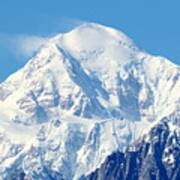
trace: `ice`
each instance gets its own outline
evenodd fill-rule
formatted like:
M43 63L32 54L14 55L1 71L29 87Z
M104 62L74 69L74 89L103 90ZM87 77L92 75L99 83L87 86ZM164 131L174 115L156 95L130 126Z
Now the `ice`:
M40 177L44 177L43 172L43 168L48 168L49 171L56 172L62 172L67 180L77 180L81 175L90 173L102 164L106 157L115 151L124 151L150 131L162 118L171 116L178 112L180 99L179 90L180 84L179 77L179 67L163 57L155 57L142 51L123 33L108 27L92 23L87 23L67 33L58 35L49 39L37 53L22 69L12 75L4 82L0 86L0 136L1 140L0 149L0 176L5 177L11 172L11 169L21 169L32 178L34 173ZM170 125L170 128L173 132L177 127L176 117Z

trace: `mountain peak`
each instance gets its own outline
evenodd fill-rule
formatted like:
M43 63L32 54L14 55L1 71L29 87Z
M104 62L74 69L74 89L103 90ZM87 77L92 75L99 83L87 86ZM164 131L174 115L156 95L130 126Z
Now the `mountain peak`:
M69 32L70 33L78 33L80 35L84 35L86 33L93 33L97 36L103 36L104 39L108 37L106 36L119 40L121 40L127 43L132 44L133 44L132 40L122 32L113 28L106 26L94 23L85 23L83 24L79 26L78 26Z
M129 38L123 33L119 31L112 28L97 24L93 23L86 23L77 27L69 32L62 35L60 37L61 46L63 46L63 45L68 49L73 49L76 51L93 51L99 49L107 49L111 47L112 46L120 46L120 45L125 47L137 49L132 40Z
M100 25L102 24L92 23L84 23L76 27L69 31L69 32L63 34L72 34L70 35L74 34L74 36L78 34L78 36L84 36L85 33L96 33L95 36L96 34L95 38L98 34L99 37L99 35L104 36L105 39L106 37L106 36L117 39L118 40L123 40L127 42L127 43L131 43L133 44L132 38L131 40L129 37L119 30L117 30L108 26ZM86 36L85 38L87 38Z

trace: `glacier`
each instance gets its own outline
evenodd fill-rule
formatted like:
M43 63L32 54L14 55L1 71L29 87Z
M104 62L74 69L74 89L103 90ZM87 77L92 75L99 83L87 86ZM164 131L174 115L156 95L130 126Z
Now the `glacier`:
M39 48L36 53L27 63L24 67L12 75L4 82L0 84L0 137L1 141L0 146L0 180L24 179L39 180L59 179L70 180L77 180L90 174L100 168L109 156L116 152L124 153L129 149L135 152L137 148L135 143L145 140L146 142L152 141L145 137L166 117L168 120L166 122L172 133L180 134L179 126L180 108L180 75L179 66L175 64L163 57L150 55L137 47L134 42L123 33L112 28L92 23L86 23L66 33L57 35L48 39L48 41Z

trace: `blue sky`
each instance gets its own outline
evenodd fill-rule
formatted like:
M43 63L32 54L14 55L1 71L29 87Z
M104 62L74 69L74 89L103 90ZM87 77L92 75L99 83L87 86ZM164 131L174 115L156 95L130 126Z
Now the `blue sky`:
M24 37L28 40L33 38L38 41L37 37L42 37L51 36L56 33L68 31L82 21L94 22L113 27L118 29L124 32L134 40L137 45L151 54L165 56L175 63L180 64L180 0L90 0L31 0L27 1L23 0L8 0L0 2L0 82L4 80L9 75L24 65L28 58L28 56L24 55L18 48L17 41L21 43L21 51L24 47L22 41Z

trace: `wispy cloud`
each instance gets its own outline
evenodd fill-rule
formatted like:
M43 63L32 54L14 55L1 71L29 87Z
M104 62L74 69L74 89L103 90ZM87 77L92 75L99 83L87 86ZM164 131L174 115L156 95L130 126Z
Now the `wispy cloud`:
M58 21L56 18L54 25L53 32L48 32L47 37L45 37L34 35L24 35L26 34L11 35L3 33L0 33L0 50L3 49L5 49L16 56L16 59L25 60L26 60L32 56L42 45L46 44L49 38L59 33L70 31L71 29L75 28L75 27L87 22L88 21L83 21L78 19L70 18L60 18Z
M40 37L41 36L27 35L16 35L14 36L6 34L0 34L0 48L6 49L12 53L19 57L23 57L21 58L24 59L31 57L40 47L46 43L47 43L48 38Z
M20 35L15 38L16 42L14 42L15 48L16 48L16 52L20 55L25 56L23 57L28 57L32 56L33 53L37 51L40 47L46 43L48 39L46 38L41 37L37 36Z

